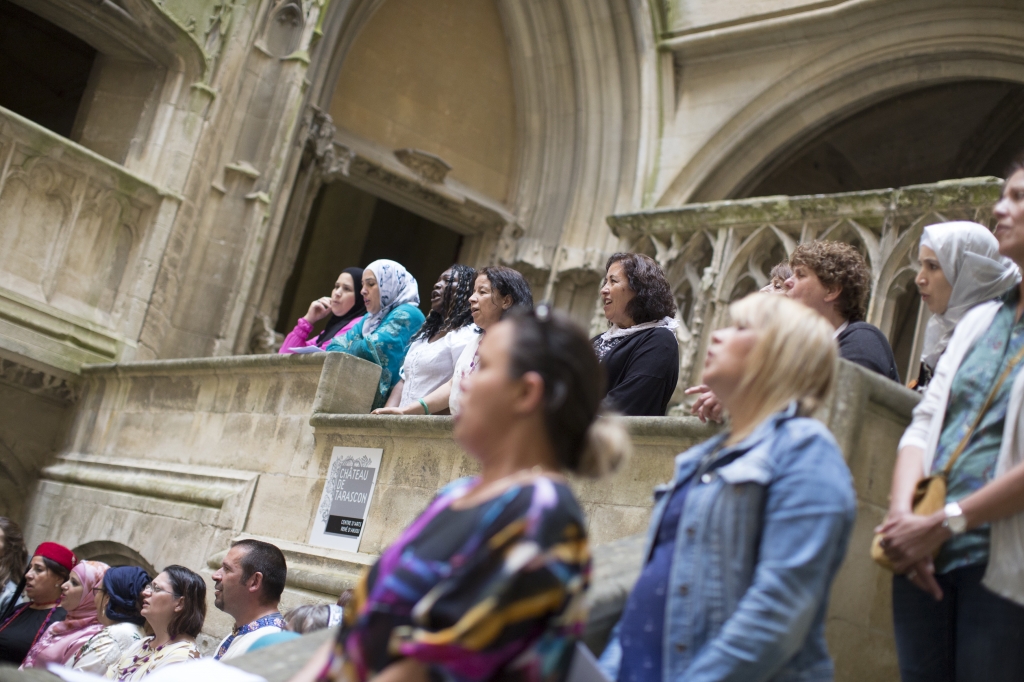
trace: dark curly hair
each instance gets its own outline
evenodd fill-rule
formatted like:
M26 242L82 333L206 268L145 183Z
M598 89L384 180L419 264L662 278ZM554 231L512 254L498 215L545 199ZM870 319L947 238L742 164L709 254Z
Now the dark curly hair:
M413 337L412 341L424 338L428 340L441 331L445 333L459 329L473 321L468 301L473 292L476 275L476 270L471 267L459 264L453 264L450 269L452 276L444 290L442 296L441 313L431 310L419 332Z
M801 265L806 267L814 273L826 289L840 288L840 293L835 303L837 312L846 320L852 322L861 321L865 318L867 301L870 293L870 271L863 257L858 250L849 244L835 241L813 241L798 245L791 255L789 262L791 268Z
M521 309L532 310L534 305L532 293L528 283L521 273L514 269L503 266L489 266L480 270L477 275L483 275L487 277L493 289L502 297L512 296L512 305L502 313L503 317L511 311Z
M606 264L606 273L613 263L621 263L626 276L628 286L636 295L626 306L626 312L636 325L676 315L676 307L670 286L662 269L654 259L642 254L621 252L611 255Z

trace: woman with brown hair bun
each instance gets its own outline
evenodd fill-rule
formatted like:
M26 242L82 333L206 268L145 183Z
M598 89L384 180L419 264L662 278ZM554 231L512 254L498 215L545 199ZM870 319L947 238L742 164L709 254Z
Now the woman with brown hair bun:
M616 253L607 260L605 281L600 291L605 316L611 328L591 341L594 349L607 372L608 390L605 403L608 408L628 416L664 416L678 379L679 363L678 341L674 331L678 325L674 317L676 309L670 287L660 266L649 256L632 253Z
M361 579L344 614L345 623L332 656L325 650L299 673L295 680L410 682L444 679L478 682L489 680L527 680L553 682L564 679L585 620L584 598L589 576L590 558L584 517L563 472L597 476L615 467L628 451L629 440L619 423L599 416L603 374L584 334L568 320L543 306L536 313L515 311L488 331L480 344L478 368L464 379L454 430L455 439L480 465L480 475L450 482Z
M28 557L21 529L15 522L6 517L0 517L0 623L2 621L8 606L13 603L20 579L28 561Z
M195 640L202 630L206 613L206 584L202 577L183 566L173 565L167 567L143 589L141 614L155 634L140 641L126 652L119 661L108 669L106 676L112 679L134 682L162 667L202 657Z

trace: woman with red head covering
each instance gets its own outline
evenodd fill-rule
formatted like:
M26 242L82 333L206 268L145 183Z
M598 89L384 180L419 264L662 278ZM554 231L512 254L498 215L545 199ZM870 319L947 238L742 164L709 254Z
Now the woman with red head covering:
M71 550L57 543L43 542L36 550L21 582L20 591L29 601L13 610L0 624L0 661L20 665L28 652L38 641L49 626L65 619L66 611L58 605L62 595L62 586L68 579L77 559Z
M80 561L72 570L68 580L63 584L61 605L67 613L63 621L51 625L42 635L28 652L21 667L26 668L36 667L45 669L48 663L64 664L73 659L78 650L92 637L100 632L104 626L98 621L94 595L94 590L102 584L103 575L109 567L106 563L92 561Z

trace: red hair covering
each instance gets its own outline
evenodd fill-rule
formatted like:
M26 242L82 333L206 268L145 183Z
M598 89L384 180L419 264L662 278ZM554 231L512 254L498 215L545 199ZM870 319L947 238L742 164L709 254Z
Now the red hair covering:
M32 556L39 556L51 559L71 572L77 562L77 559L72 551L64 546L57 543L49 542L42 542L36 549Z

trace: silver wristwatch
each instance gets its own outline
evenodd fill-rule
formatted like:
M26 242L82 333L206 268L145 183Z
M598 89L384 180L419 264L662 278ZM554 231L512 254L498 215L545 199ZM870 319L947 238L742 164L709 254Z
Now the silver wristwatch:
M962 534L967 530L967 521L959 504L954 501L945 505L944 512L946 517L942 524L944 527L949 529L954 536Z

